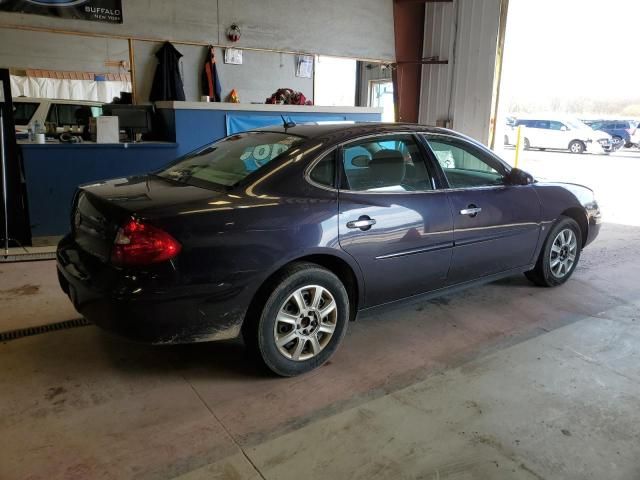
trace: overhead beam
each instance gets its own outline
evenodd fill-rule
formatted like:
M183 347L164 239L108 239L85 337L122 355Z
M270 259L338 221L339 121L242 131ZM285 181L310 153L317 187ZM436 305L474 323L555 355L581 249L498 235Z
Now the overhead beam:
M421 3L453 3L454 0L395 0L395 3L398 4Z

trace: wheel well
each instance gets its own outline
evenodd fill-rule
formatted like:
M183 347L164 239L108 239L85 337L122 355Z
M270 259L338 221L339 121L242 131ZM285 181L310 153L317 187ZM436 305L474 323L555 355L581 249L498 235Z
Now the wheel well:
M272 279L280 275L282 271L294 263L301 262L307 262L314 263L327 269L336 275L343 283L349 297L350 311L350 320L355 320L358 307L359 289L357 278L350 265L345 261L336 256L325 254L315 254L297 258L289 262L273 273L262 283L251 302L247 312L244 324L247 325L247 321L257 317L260 313L260 310L266 301L270 293L269 288Z
M580 227L582 235L582 246L584 246L587 240L588 230L588 224L586 216L584 212L580 208L576 207L572 207L562 212L562 215L569 217L573 219L577 222Z

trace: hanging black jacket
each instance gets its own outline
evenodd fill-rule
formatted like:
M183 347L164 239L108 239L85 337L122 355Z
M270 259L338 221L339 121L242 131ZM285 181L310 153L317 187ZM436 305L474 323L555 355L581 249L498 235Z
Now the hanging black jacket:
M156 70L152 86L149 100L153 102L166 100L181 101L185 100L184 88L182 79L180 74L179 63L180 59L183 55L169 42L165 42L163 46L155 54L159 63Z

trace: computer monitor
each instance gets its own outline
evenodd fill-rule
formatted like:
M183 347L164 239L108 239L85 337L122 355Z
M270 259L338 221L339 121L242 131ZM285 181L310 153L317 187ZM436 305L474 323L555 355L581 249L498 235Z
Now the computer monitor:
M104 115L111 116L117 116L119 119L119 128L126 131L132 141L135 140L135 134L140 133L144 134L150 132L152 120L152 106L137 105L105 104L103 108Z

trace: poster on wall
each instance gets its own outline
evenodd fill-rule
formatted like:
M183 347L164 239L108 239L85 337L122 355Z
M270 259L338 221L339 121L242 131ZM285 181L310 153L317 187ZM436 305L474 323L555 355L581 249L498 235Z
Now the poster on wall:
M4 11L34 14L58 17L63 18L76 19L109 23L123 23L122 4L122 0L0 0L0 11Z

